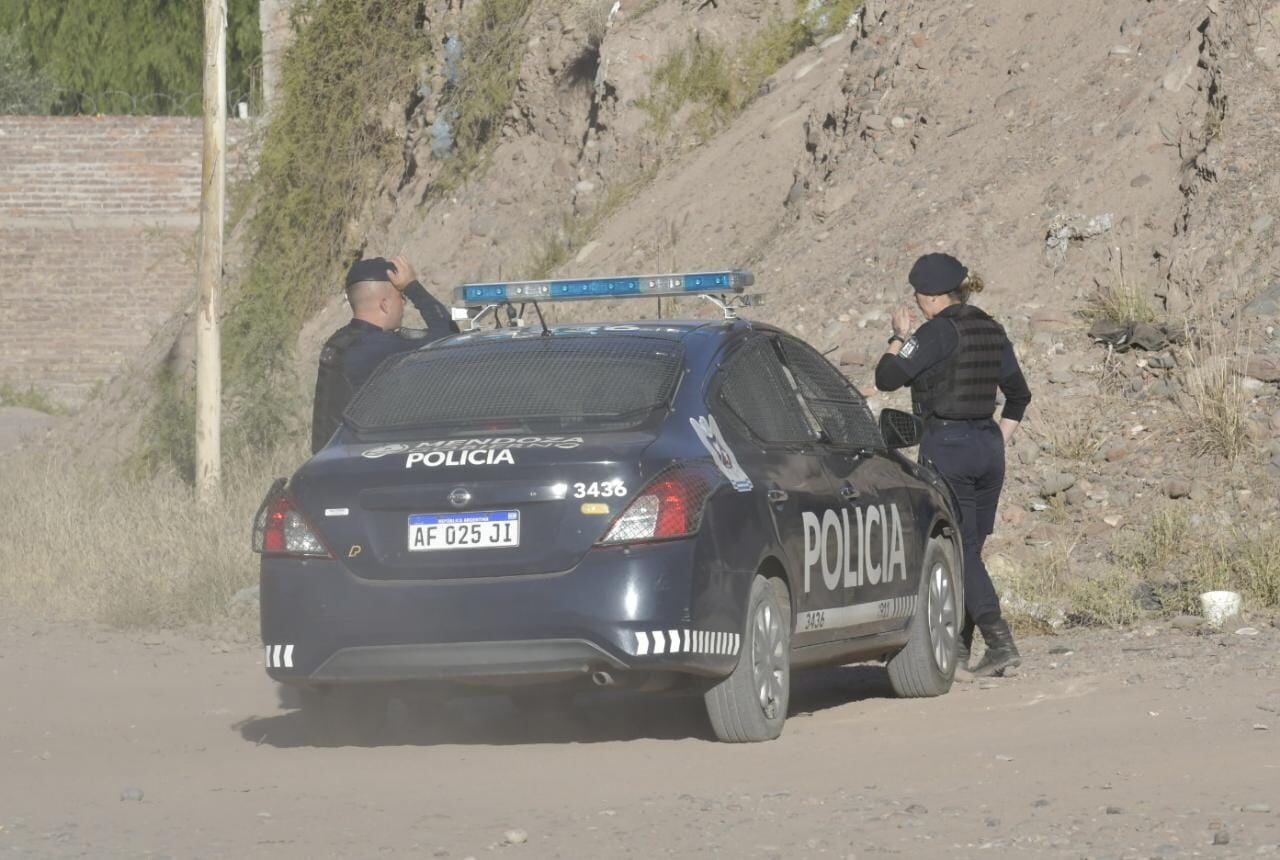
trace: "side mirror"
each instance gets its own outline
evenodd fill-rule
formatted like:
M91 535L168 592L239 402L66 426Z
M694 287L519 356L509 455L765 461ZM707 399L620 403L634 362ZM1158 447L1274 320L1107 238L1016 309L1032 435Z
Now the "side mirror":
M880 431L887 447L893 450L912 447L919 444L924 432L924 425L920 418L910 413L885 407L880 413L879 419Z

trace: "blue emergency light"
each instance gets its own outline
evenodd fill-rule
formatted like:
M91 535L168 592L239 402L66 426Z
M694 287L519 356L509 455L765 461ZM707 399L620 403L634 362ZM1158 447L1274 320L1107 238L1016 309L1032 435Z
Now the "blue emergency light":
M577 279L564 279L466 284L455 289L454 308L466 308L519 303L655 296L740 294L754 283L753 273L745 271L712 272Z

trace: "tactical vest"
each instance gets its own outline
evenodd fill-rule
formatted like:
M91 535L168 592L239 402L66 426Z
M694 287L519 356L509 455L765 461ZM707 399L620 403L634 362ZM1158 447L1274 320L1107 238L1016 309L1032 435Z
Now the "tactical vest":
M964 419L989 418L994 414L1003 355L1008 339L1001 325L979 308L963 305L955 312L950 312L942 318L953 324L958 335L958 346L951 356L919 376L912 384L913 410L922 418Z
M312 453L317 452L326 445L341 423L342 414L354 394L353 388L345 373L345 352L361 335L360 330L347 325L333 334L326 342L321 350L314 400L312 430Z

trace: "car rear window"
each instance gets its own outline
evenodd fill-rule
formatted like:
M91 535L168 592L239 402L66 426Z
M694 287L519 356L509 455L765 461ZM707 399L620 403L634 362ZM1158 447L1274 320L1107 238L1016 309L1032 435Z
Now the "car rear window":
M640 425L658 409L668 405L678 383L683 365L683 348L677 340L643 336L561 335L433 346L390 360L357 394L343 416L359 432L369 433L407 429L568 429L621 430Z

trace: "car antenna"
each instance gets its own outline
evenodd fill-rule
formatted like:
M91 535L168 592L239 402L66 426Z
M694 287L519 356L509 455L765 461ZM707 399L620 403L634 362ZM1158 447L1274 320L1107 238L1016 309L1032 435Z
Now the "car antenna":
M534 308L538 315L540 323L542 327L542 336L549 336L550 332L547 326L539 305L537 301L532 302Z
M825 357L836 351L839 347L838 343L837 345L821 353L822 356Z

